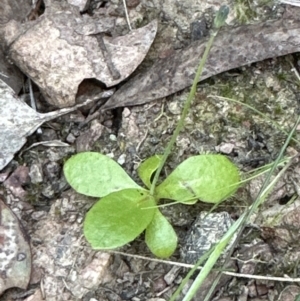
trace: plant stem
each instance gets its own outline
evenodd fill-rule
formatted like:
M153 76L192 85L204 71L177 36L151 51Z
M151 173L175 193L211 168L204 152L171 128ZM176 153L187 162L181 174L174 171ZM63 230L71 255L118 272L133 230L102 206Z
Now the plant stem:
M215 18L215 22L216 30L212 34L207 44L202 58L201 59L195 76L193 82L190 92L186 101L185 102L183 110L180 119L172 136L167 146L163 155L159 166L155 173L151 186L150 190L150 194L154 196L155 187L162 169L167 159L170 154L178 136L180 132L183 128L185 119L188 113L196 92L197 84L198 83L203 71L203 68L205 64L212 45L215 38L218 32L220 27L224 24L228 13L228 7L221 7L216 18Z

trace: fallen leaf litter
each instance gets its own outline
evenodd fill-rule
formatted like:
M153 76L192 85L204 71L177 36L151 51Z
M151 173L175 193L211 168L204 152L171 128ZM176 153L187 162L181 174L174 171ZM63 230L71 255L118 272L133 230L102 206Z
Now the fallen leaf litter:
M56 254L61 254L60 252L56 253L55 249L62 251L58 247L66 243L66 246L78 246L72 239L72 237L80 237L70 233L70 236L61 234L66 229L70 227L74 228L74 231L79 231L80 227L80 221L82 217L78 216L78 220L71 214L69 221L64 226L61 219L68 220L68 209L60 215L57 215L61 208L69 208L71 212L84 212L84 206L78 210L70 205L76 200L71 196L70 203L65 199L55 203L51 209L50 217L46 213L41 220L40 227L32 236L35 242L40 242L44 240L43 231L50 225L49 232L53 233L57 233L58 241L64 242L54 246L54 249L49 249L54 245L51 239L47 241L47 246L41 254L37 248L36 253L38 260L36 261L35 270L38 271L37 265L42 269L47 265L46 276L46 293L50 300L57 300L57 295L61 296L62 300L72 300L69 293L62 294L65 289L71 289L76 296L83 296L88 291L83 291L81 295L80 291L76 288L68 285L69 283L65 286L60 284L61 275L64 275L64 279L68 278L72 283L72 280L76 281L78 275L76 271L68 275L68 268L64 269L60 265L58 275L53 274L53 265L57 264L53 260ZM127 154L125 158L124 166L130 170L137 159L135 149L135 142L129 140L126 134L134 126L137 131L135 137L144 137L144 143L139 146L140 150L137 154L143 157L147 156L149 151L160 150L155 141L165 141L168 136L168 131L172 132L172 123L168 122L179 116L168 111L168 104L163 110L162 117L153 124L153 128L149 128L148 122L153 121L153 113L157 113L158 116L162 107L154 101L154 107L148 106L137 108L131 108L127 114L130 119L129 123L123 125L120 132L120 136L123 141L123 151L120 151L115 144L110 145L100 140L103 150L109 152L113 151L113 156L121 156L125 150ZM217 112L215 110L214 104L210 104L203 110L197 103L192 113L191 119L187 122L187 134L182 132L182 137L178 139L177 149L181 155L186 156L186 152L187 148L191 148L191 152L199 151L201 146L213 150L218 141L217 136L220 135L217 131L218 126L213 130L212 126L216 119L209 123L210 116L219 116L217 111L221 111L226 120L230 119L227 114L229 107L226 108L226 104L222 107L221 103L216 105ZM243 151L248 149L245 143L245 136L236 137L235 127L227 123L228 136L224 135L223 139L231 142L234 146L232 152L240 151L239 155L243 156ZM172 96L170 101L180 107L182 99ZM292 116L291 108L293 101L288 106L286 114ZM278 99L271 99L268 105L271 106L273 101L276 105ZM195 125L195 121L201 114L205 115ZM83 254L81 254L80 263L83 264L85 259ZM50 250L46 257L39 256L47 251L45 250ZM257 123L257 119L247 120L251 123ZM92 256L85 248L87 257ZM212 145L205 144L205 141L213 142ZM267 72L267 76L272 77L273 74ZM74 227L74 221L75 219L78 227ZM236 107L231 107L231 111L235 111ZM243 87L237 80L237 85L241 85L241 90ZM193 134L192 127L197 130ZM267 93L262 95L268 95L268 91L263 91ZM157 132L162 133L159 137ZM179 158L175 159L176 164ZM93 263L90 266L93 270ZM254 81L258 82L256 77ZM87 200L82 203L86 204ZM44 248L45 244L40 247ZM240 95L243 94L239 90ZM71 238L69 243L67 240ZM89 266L89 262L85 263ZM47 263L51 263L48 267ZM196 142L199 138L199 143ZM49 222L50 219L54 222ZM248 129L246 129L246 136ZM38 216L34 214L31 216ZM192 134L187 136L188 133ZM258 67L256 70L260 70ZM287 193L291 193L289 190ZM63 264L63 260L60 262ZM244 87L244 92L246 91ZM241 141L240 143L236 141ZM125 277L124 279L129 279ZM218 88L218 80L217 85Z
M131 31L127 35L118 37L108 37L103 34L113 27L113 23L98 23L93 18L81 17L78 8L63 1L53 1L50 6L46 6L46 12L35 21L22 23L12 20L3 26L3 40L7 47L10 59L38 85L47 102L60 108L76 105L76 96L79 84L85 79L90 78L98 79L108 87L115 86L129 76L143 60L149 49L155 37L157 29L157 21L153 21L144 27Z
M0 79L0 105L1 109L0 116L0 171L13 159L15 153L19 151L26 142L26 137L35 132L44 122L49 121L63 115L71 112L86 104L90 103L91 99L82 104L69 108L61 109L57 111L42 114L35 111L19 98L18 98L13 90Z

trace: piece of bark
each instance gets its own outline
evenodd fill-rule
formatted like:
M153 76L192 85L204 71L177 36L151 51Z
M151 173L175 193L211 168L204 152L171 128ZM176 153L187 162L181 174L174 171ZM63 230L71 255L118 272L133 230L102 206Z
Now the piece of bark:
M287 10L281 19L274 21L270 21L252 25L245 25L237 27L229 27L221 29L214 41L200 81L222 72L269 58L280 56L300 51L300 8L292 7L287 7ZM156 99L162 98L181 90L191 85L195 76L196 70L205 48L207 40L193 42L188 48L180 50L165 59L158 59L150 69L140 73L125 84L110 98L102 108L105 110L123 106L131 106L146 103Z

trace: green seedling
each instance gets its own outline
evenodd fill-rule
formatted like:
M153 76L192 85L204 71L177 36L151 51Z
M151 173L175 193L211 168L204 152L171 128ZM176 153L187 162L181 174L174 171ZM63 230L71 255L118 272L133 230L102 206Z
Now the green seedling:
M225 156L209 154L194 156L189 158L180 164L168 177L158 184L160 173L184 124L185 119L195 94L197 85L214 39L219 28L223 25L228 14L228 8L222 5L214 21L215 31L210 38L198 68L187 100L184 106L180 120L163 155L155 155L145 160L138 168L138 174L146 188L142 187L135 183L117 163L105 155L94 152L81 153L73 156L64 164L64 173L68 182L77 192L90 196L102 198L87 212L84 223L84 235L94 249L111 249L123 246L136 238L144 231L146 244L154 255L163 258L171 257L177 246L177 236L172 226L159 210L158 206L161 199L166 199L184 204L191 205L199 200L208 203L217 204L234 194L240 183L239 170Z
M155 187L154 194L150 194L151 180L152 176L161 161L161 156L153 156L141 163L138 169L138 173L147 188L142 187L135 183L123 169L113 160L102 154L94 152L85 152L73 156L65 163L64 168L65 177L69 183L78 193L101 198L89 211L86 215L84 223L84 235L94 249L113 249L124 245L133 240L145 230L145 240L152 253L161 258L169 257L177 247L177 236L168 220L161 214L157 205L162 198L185 204L193 204L199 199L204 202L216 204L231 196L236 190L240 181L239 170L225 156L209 154L190 157L179 165L162 183Z

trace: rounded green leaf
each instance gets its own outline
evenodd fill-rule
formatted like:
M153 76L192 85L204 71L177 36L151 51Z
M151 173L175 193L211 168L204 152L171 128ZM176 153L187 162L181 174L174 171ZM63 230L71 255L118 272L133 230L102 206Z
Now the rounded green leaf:
M156 203L154 199L146 190L140 189L127 189L115 192L108 195L100 200L90 209L86 215L84 223L84 234L87 240L91 245L93 249L110 249L122 246L133 240L145 230L153 218L156 208L155 209Z
M155 214L151 222L146 229L145 240L148 247L155 256L162 258L166 258L171 256L174 252L177 246L178 239L176 234L172 226L165 217L161 214L159 210L156 210Z
M137 170L139 176L145 185L149 188L151 187L151 178L153 174L157 169L161 161L162 156L160 155L156 155L148 158L140 164Z
M64 174L68 182L74 190L82 194L95 197L102 197L119 190L130 188L142 188L134 182L123 169L120 165L110 158L97 152L84 152L75 155L68 159L64 165Z
M219 155L211 155L202 155L191 157L180 164L156 189L156 196L159 198L163 198L175 200L183 203L199 199L204 202L213 203L218 203L230 196L237 190L240 180L239 172L235 165L228 160L225 156Z

